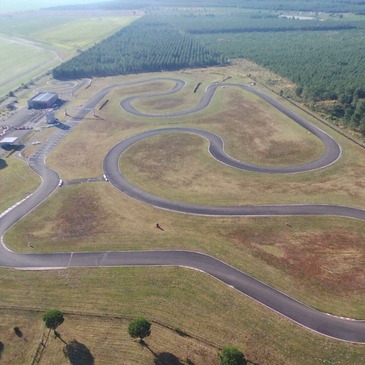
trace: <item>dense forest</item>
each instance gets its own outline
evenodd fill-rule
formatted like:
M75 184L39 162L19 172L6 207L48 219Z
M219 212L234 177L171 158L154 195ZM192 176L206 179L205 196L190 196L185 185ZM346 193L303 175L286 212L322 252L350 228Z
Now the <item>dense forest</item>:
M248 9L263 9L279 11L281 10L290 11L310 11L317 12L354 13L365 14L365 4L363 0L198 0L173 0L112 0L108 2L99 3L91 0L89 5L58 6L58 9L98 9L109 10L132 9L147 9L159 7L180 7L184 8L191 7L235 8Z
M197 11L185 10L180 12L180 15L169 15L168 22L186 33L194 34L235 33L261 32L302 31L311 31L356 29L355 25L345 21L323 21L316 15L307 18L311 21L300 21L300 19L295 19L295 15L284 15L278 12L273 13L269 12L236 12L229 13L225 12L221 13L208 12L205 10ZM161 15L155 14L142 19L150 24L156 24L162 21L166 21L166 15Z
M338 22L330 20L327 25L323 21L323 27L315 29L309 24L313 21L308 21L306 26L282 32L274 26L270 29L266 28L267 21L263 21L264 32L257 24L255 30L230 32L223 27L222 32L217 33L215 29L211 32L195 32L195 27L199 26L200 22L197 18L193 25L194 16L186 24L186 31L192 34L207 47L223 53L228 59L241 58L247 58L295 82L297 86L295 96L329 115L334 122L341 122L356 130L361 131L365 136L365 20L352 21L350 27L341 18ZM203 21L203 30L207 26ZM294 22L303 23L299 19ZM333 25L337 23L338 29Z
M357 14L336 13L298 12L231 8L227 5L237 3L248 5L251 1L227 0L224 8L160 8L146 11L146 15L94 47L56 68L53 72L54 77L62 79L70 78L100 76L167 70L176 70L188 67L203 67L226 64L230 58L247 58L295 82L297 88L293 96L330 115L334 123L343 123L365 134L365 17ZM365 9L365 3L353 1L303 1L281 1L280 4L290 4L294 8L310 4L315 9L326 4L332 9L336 6L358 6L358 13ZM268 7L279 1L263 0L256 3ZM117 6L129 3L120 1L106 4ZM219 0L213 1L204 0L200 3L218 4ZM175 6L189 3L189 1L177 0ZM158 0L154 4L162 4L165 0Z
M168 70L175 70L190 67L201 67L225 64L225 58L221 52L215 52L208 48L203 47L199 42L189 35L180 32L171 25L164 23L153 23L137 21L131 26L127 27L95 46L53 70L53 77L60 79L99 76L110 76L122 74Z

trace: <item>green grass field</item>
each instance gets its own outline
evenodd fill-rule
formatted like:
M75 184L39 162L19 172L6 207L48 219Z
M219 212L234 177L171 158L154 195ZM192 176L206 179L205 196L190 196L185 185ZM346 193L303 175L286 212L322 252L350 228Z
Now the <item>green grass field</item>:
M2 51L0 57L0 68L3 70L7 70L7 72L2 72L0 76L0 93L3 94L25 82L29 81L32 77L36 76L48 70L51 66L57 64L51 51L28 43L24 44L14 39L10 39L5 37L0 37L0 47Z
M41 11L15 14L11 17L2 17L0 24L0 47L2 51L0 55L0 67L8 71L0 74L0 96L48 70L65 60L75 56L78 52L86 49L132 22L139 15L127 14L119 14L104 12L90 12L86 13L76 12L67 12L65 16L62 12L49 12Z
M364 318L364 239L363 222L330 217L228 218L197 217L163 211L128 198L104 182L70 186L66 185L18 223L6 234L5 241L13 250L25 252L81 251L156 249L185 249L205 252L223 260L307 304L323 311L347 317ZM178 350L181 340L172 330L177 327L191 335L198 349L193 364L206 364L206 358L214 365L216 348L228 344L236 344L255 364L363 364L365 357L365 347L328 339L301 328L204 274L180 268L116 268L33 272L2 270L0 282L0 308L7 318L2 328L9 343L9 353L1 359L15 364L16 340L9 333L16 324L17 315L4 309L8 307L34 308L42 311L54 307L78 315L76 320L67 320L60 329L68 342L74 338L87 346L99 364L114 363L118 357L133 365L154 364L154 358L125 337L126 319L142 314L153 321L171 327L172 331L146 340L156 353L164 350L177 356L184 365L193 354ZM208 204L242 204L315 202L340 203L364 207L365 199L361 178L365 173L364 151L339 135L335 135L343 149L342 159L329 168L311 173L286 176L272 176L242 172L221 165L209 156L206 142L196 136L174 135L151 138L132 147L121 160L121 167L131 181L151 192L171 198ZM234 156L263 164L266 158L279 164L289 164L314 158L320 154L322 146L311 136L245 93L222 89L207 111L182 118L151 119L131 116L120 109L119 102L122 97L172 87L171 82L153 82L148 84L118 89L107 96L109 102L96 119L89 115L46 160L65 180L102 175L102 159L110 147L127 136L149 129L170 126L191 126L224 134L228 152ZM182 94L161 100L156 99L135 103L147 110L179 109L179 103L192 106L202 94L206 85L229 76L236 81L244 82L233 67L192 71L174 76L184 78L189 84ZM28 336L18 362L29 359L42 327L37 316L26 312L23 331L34 327L35 338ZM95 91L108 84L135 79L135 75L116 78L96 79L88 89L77 94L73 102L76 106L89 98ZM44 358L45 363L63 363L62 344L52 339ZM10 183L22 170L9 174L2 186L15 203L21 195ZM120 320L120 331L109 323L114 315ZM198 81L204 84L196 95L192 91ZM111 315L106 320L87 315ZM155 230L157 221L166 231ZM245 105L244 113L235 104ZM247 121L253 124L252 128L243 124ZM101 349L99 345L104 339L106 345ZM225 112L230 112L229 118L224 118ZM123 344L116 349L118 340ZM31 240L33 248L26 246Z
M133 17L125 16L105 16L101 15L100 17L97 16L78 19L71 18L67 23L52 27L51 29L43 29L34 33L33 36L41 42L54 48L67 55L74 54L77 49L84 50L129 24L133 21Z
M39 177L30 171L26 164L14 157L15 158L4 158L7 167L0 169L0 214L17 202L23 199L37 188L40 183Z

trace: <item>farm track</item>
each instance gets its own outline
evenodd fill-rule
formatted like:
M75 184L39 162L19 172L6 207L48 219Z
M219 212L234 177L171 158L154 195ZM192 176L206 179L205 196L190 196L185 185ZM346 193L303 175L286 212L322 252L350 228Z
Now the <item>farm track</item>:
M9 251L2 240L7 230L54 192L58 188L59 177L57 173L46 166L44 162L46 155L58 144L77 122L71 121L69 130L60 131L51 137L29 161L29 167L42 177L42 184L34 193L4 214L0 215L0 230L2 246L0 244L0 266L24 269L42 269L76 267L148 266L181 266L200 270L214 277L295 322L315 332L341 340L360 343L365 343L365 321L340 318L323 313L307 306L221 261L202 253L186 251L131 251L109 252L73 252L42 254L20 254ZM109 151L104 160L104 172L109 181L122 192L146 203L164 209L190 214L217 216L267 216L290 215L332 215L365 220L365 210L342 206L322 205L281 205L225 207L221 206L202 206L170 201L145 192L131 185L119 170L119 157L133 144L150 136L165 133L192 133L208 139L210 143L210 152L214 158L232 167L267 173L296 173L324 168L338 160L341 155L341 148L331 136L294 113L270 97L248 86L224 83L208 87L199 104L194 108L181 112L162 115L143 114L137 111L131 104L138 96L121 101L121 106L129 112L146 117L172 117L200 111L209 105L217 88L221 86L240 87L256 94L319 138L325 144L325 151L319 159L302 165L282 167L263 167L245 164L233 159L224 152L223 143L220 137L208 132L186 128L168 128L150 131L133 136L119 143ZM151 81L168 80L177 82L175 87L164 93L139 96L144 98L153 96L164 95L178 92L184 85L184 81L168 78L151 78L119 85L112 85L98 92L84 107L93 109L113 88ZM74 119L83 119L89 110L81 110Z

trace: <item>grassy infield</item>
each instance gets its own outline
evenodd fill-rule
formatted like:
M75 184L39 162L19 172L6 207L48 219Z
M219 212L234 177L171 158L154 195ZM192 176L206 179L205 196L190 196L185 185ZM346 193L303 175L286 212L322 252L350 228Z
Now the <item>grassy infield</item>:
M260 364L362 364L365 357L365 347L343 343L322 337L301 328L201 273L179 268L115 268L30 272L3 270L0 289L1 305L42 310L54 307L75 314L68 316L60 331L66 342L75 339L88 347L97 363L154 364L152 352L130 341L126 333L128 318L142 314L155 322L151 337L147 341L153 353L173 353L182 363L217 364L216 349L227 343L237 345L251 361ZM132 200L116 191L106 183L65 186L6 234L6 243L16 251L122 250L179 248L205 252L222 259L304 302L321 310L345 316L364 319L364 235L362 222L337 218L220 218L194 217L162 211ZM342 159L324 171L286 176L273 176L242 172L220 165L208 155L206 142L194 136L178 134L152 138L133 147L121 160L121 167L132 182L153 193L170 198L204 204L249 204L322 202L364 207L365 192L362 180L365 170L364 151L336 134L343 149ZM118 102L123 96L171 88L171 82L153 82L148 84L121 88L108 95L109 102L96 118L87 119L49 156L48 163L58 171L64 180L102 175L102 159L108 149L123 137L148 129L169 126L192 126L213 131L224 137L226 149L234 157L255 163L298 163L319 155L323 147L312 137L250 94L232 89L220 90L212 106L203 112L188 117L160 119L137 118L121 111ZM1 341L6 345L2 360L6 363L27 363L42 331L40 313L2 309ZM248 82L234 69L207 70L173 75L187 80L188 86L180 94L162 99L139 101L134 104L142 109L156 111L177 109L182 105L193 105L210 82L219 81L230 75L238 82ZM12 167L23 168L10 158L9 169L1 171L0 191L15 202L37 184L37 180L24 166L22 173ZM50 337L42 363L68 363L62 353L63 343ZM94 80L90 88L79 93L75 105L84 101L100 87L117 79ZM29 180L21 192L9 183L20 175ZM18 338L10 331L16 324L24 331L24 338ZM203 341L179 336L173 328L178 328ZM196 95L192 92L197 82L203 83ZM165 228L164 232L154 229L157 221ZM95 315L108 314L117 318L103 318ZM26 247L31 240L34 249ZM118 80L131 80L132 75Z

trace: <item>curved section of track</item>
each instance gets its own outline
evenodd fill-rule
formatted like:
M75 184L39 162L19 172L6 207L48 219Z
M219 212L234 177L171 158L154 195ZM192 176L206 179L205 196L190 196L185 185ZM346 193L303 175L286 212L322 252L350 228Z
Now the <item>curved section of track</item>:
M196 269L206 273L241 292L280 314L313 331L340 340L361 343L365 343L365 321L346 319L333 316L318 311L307 306L238 270L231 266L210 256L201 253L186 251L128 251L124 252L98 252L76 253L34 254L21 255L8 252L6 259L13 263L13 267L28 269L36 268L97 267L138 266L177 266ZM3 266L4 257L2 252L0 262Z
M274 99L256 89L246 85L226 83L212 85L207 88L199 103L194 107L183 111L161 114L142 113L133 107L132 102L139 99L143 99L175 93L183 87L184 83L174 79L170 79L177 82L174 88L168 92L129 97L120 102L121 107L126 111L134 115L152 118L168 118L186 115L198 112L206 108L210 104L217 89L221 87L234 87L243 89L256 95L278 110L321 140L325 147L324 153L318 159L308 163L296 166L278 167L271 167L255 166L239 162L236 160L227 156L223 150L223 142L219 137L207 132L195 130L193 133L199 134L208 139L211 144L210 150L213 156L222 162L235 167L257 172L272 173L292 173L312 171L318 169L328 166L338 160L341 154L341 149L338 143L332 137L322 130L284 106ZM167 133L164 129L159 133ZM193 131L186 129L187 133Z
M178 266L196 269L204 272L235 288L273 310L307 328L327 336L346 341L365 343L365 321L340 318L317 311L303 304L273 288L253 278L225 263L207 255L195 252L183 251L94 252L80 253L20 254L9 251L3 242L3 236L8 229L49 196L56 189L59 179L58 175L44 164L45 157L54 145L52 140L42 146L43 150L37 156L33 156L29 162L31 168L42 177L42 185L31 196L0 218L0 233L1 237L0 254L0 266L27 269L81 267L144 266ZM165 209L194 214L237 216L308 215L337 215L365 220L365 211L347 207L324 205L254 206L228 207L200 206L165 200L142 191L129 184L119 171L118 162L121 154L132 145L142 139L156 134L181 132L197 134L210 141L210 150L213 156L222 162L235 167L258 171L257 167L238 162L224 153L221 139L213 134L193 129L181 129L176 128L151 131L127 139L110 150L104 161L105 173L112 184L124 193L152 205ZM321 163L307 169L320 168L334 162L340 156L340 147L324 132L318 134L318 128L314 127L315 133L325 144L327 157ZM118 85L114 85L102 90L91 99L86 107L95 107L110 90ZM175 79L177 85L166 94L180 90L184 83ZM300 166L294 171L260 171L273 173L284 172L300 172ZM87 111L80 111L77 118L81 119L86 115ZM209 103L217 85L210 89ZM312 132L310 123L305 122L303 126ZM149 79L136 82L140 83L154 80ZM207 101L199 103L199 108Z
M128 150L128 148L139 141L152 136L167 133L174 133L178 132L193 133L207 138L212 143L210 137L220 138L211 133L192 129L170 128L150 131L133 136L119 143L109 151L104 160L104 172L109 181L120 191L131 197L153 206L164 209L178 212L198 215L219 216L288 216L292 215L301 216L311 215L336 216L365 220L365 210L349 207L324 204L276 205L242 206L206 206L190 204L182 202L169 200L146 192L131 184L123 175L119 168L119 160L121 155ZM233 167L246 169L246 164L234 160L231 166L231 158L226 156L222 151L212 151L212 145L210 147L211 154L222 162ZM254 166L248 165L251 171L260 171L260 166L255 170Z

